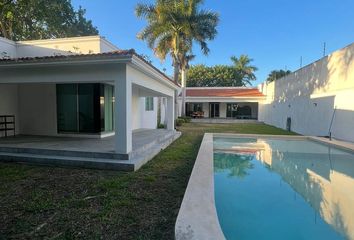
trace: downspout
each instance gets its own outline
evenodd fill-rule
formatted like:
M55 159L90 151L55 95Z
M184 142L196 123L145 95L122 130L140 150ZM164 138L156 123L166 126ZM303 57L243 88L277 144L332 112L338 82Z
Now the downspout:
M335 106L332 117L329 129L329 139L332 140L332 126L334 121L336 110L336 106Z

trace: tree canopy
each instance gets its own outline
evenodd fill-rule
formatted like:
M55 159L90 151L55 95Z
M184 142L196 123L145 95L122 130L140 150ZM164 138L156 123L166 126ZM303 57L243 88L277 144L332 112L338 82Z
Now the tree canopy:
M187 86L190 87L231 87L251 85L251 81L257 80L254 73L257 69L256 67L250 64L253 60L246 55L242 55L239 57L231 56L232 65L222 65L206 66L202 64L196 65L191 66L188 71L187 75L188 79Z
M179 71L184 71L188 66L188 62L194 57L192 53L192 46L194 42L200 45L202 52L206 55L209 51L206 41L214 39L217 33L216 27L218 23L218 15L210 11L200 10L203 0L156 0L154 4L138 4L136 7L136 16L146 19L148 25L138 34L138 38L147 42L149 47L153 50L156 56L163 60L169 55L171 55L175 69L174 79L177 80Z
M0 0L0 36L13 40L29 40L51 38L69 37L93 35L97 35L98 31L96 27L94 27L91 21L86 19L85 14L85 9L80 7L77 11L72 7L71 0Z
M282 70L274 70L270 72L266 80L268 82L272 82L285 76L291 73L291 71L289 70L284 70L280 69Z

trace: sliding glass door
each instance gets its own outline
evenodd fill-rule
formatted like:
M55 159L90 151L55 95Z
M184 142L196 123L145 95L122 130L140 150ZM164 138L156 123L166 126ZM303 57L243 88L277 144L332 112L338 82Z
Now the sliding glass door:
M212 118L219 117L220 116L219 107L219 103L210 103L209 106L209 112L210 118Z
M100 121L99 102L100 84L78 84L78 98L79 120L79 132L86 133L95 133L100 132Z
M100 105L101 103L101 123L102 121L101 127L101 131L107 131L105 132L113 131L114 129L114 87L110 85L102 85L101 88Z
M67 133L97 133L105 131L113 131L114 127L113 115L114 91L113 87L105 84L57 84L57 114L58 132Z
M56 90L57 92L57 118L58 132L78 132L78 97L77 93L78 89L77 90L78 84L61 84L57 86Z

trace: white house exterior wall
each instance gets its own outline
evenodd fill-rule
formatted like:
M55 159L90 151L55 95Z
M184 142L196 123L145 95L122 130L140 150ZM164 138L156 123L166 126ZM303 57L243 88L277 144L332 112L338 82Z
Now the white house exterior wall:
M101 37L100 40L100 51L101 53L105 52L116 51L114 50L119 50L119 49L108 41Z
M0 84L0 113L3 115L16 115L17 134L54 136L58 135L57 131L56 94L56 84ZM153 129L157 127L157 97L154 98L154 111L145 111L145 97L139 96L139 88L133 88L132 101L132 129L148 128Z
M15 115L16 119L16 134L20 133L19 132L19 127L18 129L19 124L18 111L18 86L15 84L8 84L4 85L0 85L0 115ZM0 137L1 137L5 134L2 132L0 132Z
M219 110L220 118L226 118L227 116L227 103L237 103L241 107L246 106L246 105L251 107L252 112L251 113L252 118L257 118L258 116L258 110L257 105L260 100L256 100L250 97L248 102L246 98L221 98L223 99L217 98L187 98L186 102L195 103L202 103L203 113L204 111L204 117L209 117L209 104L212 102L219 103ZM179 98L179 105L181 105L181 101ZM181 107L180 109L179 108L181 114Z
M20 133L28 135L46 135L50 136L57 135L56 93L56 84L18 84L19 109L20 127Z
M15 58L17 56L16 53L16 43L10 40L0 37L0 58L5 57Z
M145 108L145 97L141 97L140 100L140 109L141 114L140 121L140 128L142 128L155 129L157 126L157 97L154 97L154 107L152 111L146 111Z
M166 85L164 82L164 84L156 81L150 76L140 71L131 66L127 65L127 77L130 78L132 83L136 85L139 85L141 88L145 89L145 93L144 91L145 96L169 96L173 97L174 95L174 90ZM168 80L163 80L166 81Z
M286 119L290 116L292 130L301 134L307 135L326 136L329 134L331 122L333 117L333 122L331 132L333 137L340 139L354 142L354 44L352 44L283 78L269 84L265 84L259 87L268 98L260 105L259 118L263 122L282 128L286 128Z
M40 40L26 41L20 41L16 42L0 37L0 58L4 53L12 58L19 57L38 57L42 56L63 55L78 54L99 53L108 52L117 50L119 49L103 38L99 36L89 36L85 37L79 37L69 38Z
M139 90L138 88L133 86L132 93L132 129L134 130L138 129L143 128L155 129L157 126L157 97L154 97L154 110L152 111L146 111L145 108L145 97L141 95Z

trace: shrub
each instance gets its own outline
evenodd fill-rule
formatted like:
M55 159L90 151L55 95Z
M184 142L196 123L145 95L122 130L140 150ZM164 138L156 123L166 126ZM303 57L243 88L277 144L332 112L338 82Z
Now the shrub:
M175 120L177 121L175 122L176 126L182 126L183 123L185 123L184 119L179 118Z
M187 116L183 116L185 117L179 117L179 118L184 120L185 123L187 123L191 122L191 117Z
M161 123L159 123L157 127L159 129L164 129L165 127L165 125Z

